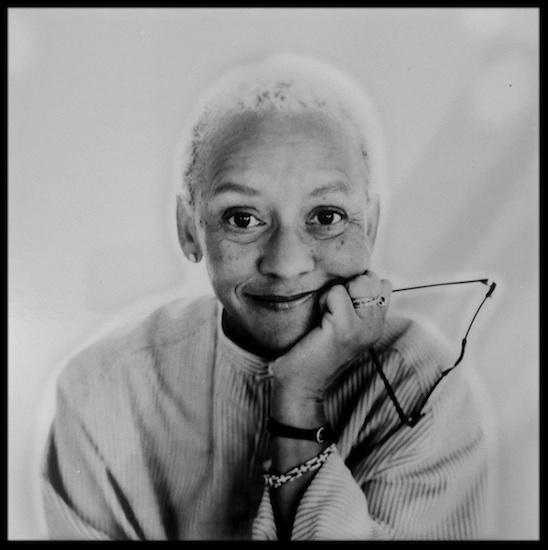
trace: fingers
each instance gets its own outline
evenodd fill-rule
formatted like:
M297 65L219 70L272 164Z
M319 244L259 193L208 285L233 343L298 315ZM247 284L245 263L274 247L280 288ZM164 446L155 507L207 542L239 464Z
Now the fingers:
M392 290L392 286L388 280L380 279L374 273L368 272L367 274L358 276L344 284L335 284L320 297L319 303L323 313L321 317L318 329L322 336L332 342L333 349L337 349L343 355L347 353L351 356L373 345L383 334L384 324Z
M382 279L380 282L381 286L381 290L380 295L384 297L386 301L385 304L384 309L385 313L387 309L390 304L391 296L393 288L393 287L390 281L386 279Z
M343 286L339 284L334 285L320 296L319 304L322 311L335 317L339 323L349 319L353 319L357 316L363 319L378 316L377 309L383 318L389 305L392 288L391 282L386 279L380 279L373 271L369 271L365 274L355 277Z
M357 276L347 284L347 289L357 314L362 318L371 313L366 311L368 308L377 307L385 312L389 304L392 290L392 285L388 280L379 278L374 272L369 271L364 275Z
M381 289L381 284L377 275L373 272L369 271L364 275L357 276L346 285L351 298L372 297L378 295Z
M355 312L348 292L342 285L338 284L333 286L329 291L325 293L325 310L341 320L345 316L350 316Z

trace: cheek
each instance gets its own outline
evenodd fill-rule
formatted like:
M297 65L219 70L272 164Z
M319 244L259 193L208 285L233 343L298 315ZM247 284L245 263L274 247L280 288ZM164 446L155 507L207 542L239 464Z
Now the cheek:
M215 233L206 233L204 240L205 246L205 256L210 277L214 285L219 288L226 288L248 277L253 268L254 262L251 251L235 243L229 241L225 239L217 238Z
M371 251L362 227L350 227L344 234L337 238L320 244L320 250L318 256L325 270L329 272L342 276L351 276L364 271L369 268Z

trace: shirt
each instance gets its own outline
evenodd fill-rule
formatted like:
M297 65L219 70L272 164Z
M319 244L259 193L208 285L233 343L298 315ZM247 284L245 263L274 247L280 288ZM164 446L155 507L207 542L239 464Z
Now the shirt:
M265 427L269 414L270 384L267 361L242 349L224 335L221 321L222 307L214 297L202 297L191 302L179 299L158 309L143 320L107 336L74 357L59 376L57 387L57 408L43 462L42 477L45 512L51 539L183 539L188 540L277 539L269 490L262 479L269 456L270 436ZM349 367L329 390L324 403L327 419L337 435L336 450L317 471L299 503L292 531L292 540L349 539L465 539L481 537L486 513L488 465L485 432L482 418L466 378L457 368L440 384L427 403L424 417L413 429L402 425L368 354L364 352ZM451 363L444 348L429 332L410 319L388 316L376 353L405 411L411 411Z

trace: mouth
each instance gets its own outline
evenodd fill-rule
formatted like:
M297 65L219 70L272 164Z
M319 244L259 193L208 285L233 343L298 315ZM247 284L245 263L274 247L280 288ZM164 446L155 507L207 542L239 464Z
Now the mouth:
M279 311L290 310L303 304L312 298L316 293L316 291L310 291L291 295L263 294L254 294L246 293L245 296L260 307L275 311Z

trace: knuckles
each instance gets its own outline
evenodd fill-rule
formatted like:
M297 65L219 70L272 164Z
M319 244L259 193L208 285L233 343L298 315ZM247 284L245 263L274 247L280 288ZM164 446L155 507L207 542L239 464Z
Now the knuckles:
M376 273L369 271L365 274L357 276L347 283L346 287L350 296L354 298L365 297L374 297L384 291L384 280L380 280Z
M364 297L368 295L371 291L371 285L365 276L360 276L348 283L347 288L348 292L351 297Z
M319 304L323 313L320 323L321 338L314 340L313 348L306 348L306 352L300 359L305 363L310 359L310 355L314 356L316 361L333 363L344 357L359 353L373 345L382 335L385 315L389 303L392 286L388 280L380 279L374 272L368 272L363 275L359 275L344 285L340 284L334 285L321 295ZM387 300L387 305L380 307L375 305L354 309L351 303L351 298L366 297L375 297L382 294Z

